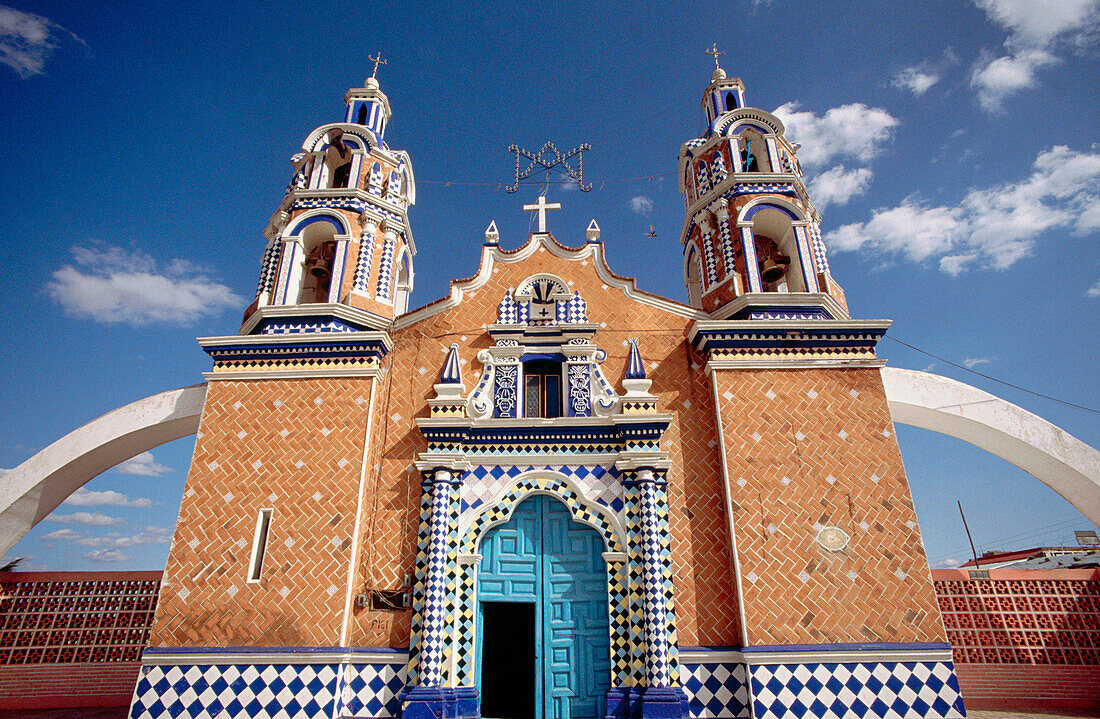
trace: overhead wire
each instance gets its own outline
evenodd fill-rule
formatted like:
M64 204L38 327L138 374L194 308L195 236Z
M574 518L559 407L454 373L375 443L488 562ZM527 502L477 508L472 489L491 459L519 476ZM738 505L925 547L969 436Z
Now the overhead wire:
M996 378L963 365L958 364L940 356L922 349L887 334L886 338L915 351L956 368L1002 385L1051 401L1067 406L1100 415L1100 410L1070 402L1036 391Z

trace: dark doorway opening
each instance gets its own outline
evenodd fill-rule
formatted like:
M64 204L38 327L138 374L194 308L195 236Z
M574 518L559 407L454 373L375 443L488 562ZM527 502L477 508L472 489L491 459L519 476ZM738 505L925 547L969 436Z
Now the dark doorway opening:
M530 602L482 602L481 716L494 719L535 719L535 604Z

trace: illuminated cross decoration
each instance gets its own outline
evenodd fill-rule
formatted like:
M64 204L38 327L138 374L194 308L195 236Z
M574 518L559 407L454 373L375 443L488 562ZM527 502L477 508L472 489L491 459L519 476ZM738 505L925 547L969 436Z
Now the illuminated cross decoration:
M720 69L719 64L718 57L726 53L717 50L716 43L713 43L711 49L705 52L705 54L712 55L716 65L716 69Z
M371 57L368 53L368 61L374 62L374 68L372 72L371 78L375 78L377 71L379 65L388 65L387 61L381 58L380 52L378 52L375 57Z
M546 199L545 195L540 195L537 203L524 205L523 208L524 211L538 211L538 233L546 233L546 211L561 209L561 203L546 203Z

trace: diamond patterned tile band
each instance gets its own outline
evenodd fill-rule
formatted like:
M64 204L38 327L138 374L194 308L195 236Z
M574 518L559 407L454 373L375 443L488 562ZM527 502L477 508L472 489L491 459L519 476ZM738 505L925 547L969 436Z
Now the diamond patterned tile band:
M379 719L397 716L398 696L405 685L407 674L402 655L394 655L402 657L402 664L383 663L335 665L329 664L237 664L145 666L139 678L129 715L130 719L330 719L334 716L362 719ZM342 668L344 675L339 687L337 679Z
M309 719L331 716L336 695L337 669L331 665L248 664L233 665L148 666L143 669L137 685L129 717L133 719L158 719L162 718L203 719L218 717Z
M966 716L953 664L949 662L868 662L839 664L831 663L751 666L750 673L754 719L782 719L789 716L809 716L818 719L861 719L868 717L880 719L953 718Z
M691 717L722 719L749 719L749 691L745 665L740 663L720 662L707 662L697 663L683 662L680 666L681 677L684 691L688 698Z

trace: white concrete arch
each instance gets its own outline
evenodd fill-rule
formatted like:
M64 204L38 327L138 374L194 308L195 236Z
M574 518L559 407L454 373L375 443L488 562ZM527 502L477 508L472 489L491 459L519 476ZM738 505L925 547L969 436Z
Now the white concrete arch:
M1007 401L969 385L946 377L919 371L885 367L881 371L890 410L895 422L931 430L961 439L1008 461L1034 476L1070 502L1095 524L1100 525L1100 452L1047 421Z
M80 487L107 469L150 449L197 432L207 386L199 384L154 395L121 407L90 422L59 439L6 474L0 481L0 556L4 555L33 527Z
M1039 479L1078 508L1091 521L1100 526L1100 452L1057 427L1018 406L969 385L935 374L896 368L881 369L886 395L894 421L946 434L967 441L1014 464ZM0 481L0 557L7 553L27 532L81 486L104 471L140 453L197 432L206 391L205 383L154 395L119 408L69 433L9 472ZM625 536L616 517L583 501L584 508L605 518L620 536ZM582 492L560 473L544 473L540 478L560 481L582 497Z

